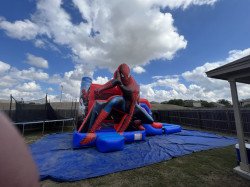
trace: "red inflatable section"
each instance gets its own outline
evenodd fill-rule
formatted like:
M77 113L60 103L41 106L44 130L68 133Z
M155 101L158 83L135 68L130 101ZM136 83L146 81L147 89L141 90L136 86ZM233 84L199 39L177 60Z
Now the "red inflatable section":
M103 85L95 84L91 84L89 91L89 95L88 100L89 98L88 106L88 110L91 109L96 100L104 100L106 101L111 98L111 97L116 95L121 96L122 94L122 92L119 87L116 86L116 87L106 90L102 91L102 94L98 96L96 96L94 91L98 88L102 86Z
M100 101L107 102L116 96L121 96L123 95L121 90L118 86L102 91L103 92L99 95L96 95L95 90L96 90L102 86L103 85L97 84L93 84L93 82L90 86L88 93L88 98L87 115L84 120L78 131L80 132L86 123L88 118L91 113L90 111L92 111L93 107L94 106L96 101ZM140 98L139 101L139 103L143 103L147 105L150 109L151 107L151 105L148 100L144 98ZM104 122L114 123L114 120L110 119L105 119ZM120 113L121 118L124 114L124 112L117 110L116 111L116 112ZM160 128L163 127L158 124L154 124L154 127L156 128ZM143 129L145 128L141 129L139 130L145 130Z
M163 126L162 123L154 122L150 125L153 125L151 126L157 129L162 129Z

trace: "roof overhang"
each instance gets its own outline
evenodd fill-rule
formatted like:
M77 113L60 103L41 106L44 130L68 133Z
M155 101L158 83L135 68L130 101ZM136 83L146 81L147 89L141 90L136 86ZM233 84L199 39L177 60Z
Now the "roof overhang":
M219 79L226 80L230 81L231 80L242 83L250 84L250 55L247 56L242 58L227 64L219 67L215 69L211 70L207 72L206 73L208 77L213 78Z

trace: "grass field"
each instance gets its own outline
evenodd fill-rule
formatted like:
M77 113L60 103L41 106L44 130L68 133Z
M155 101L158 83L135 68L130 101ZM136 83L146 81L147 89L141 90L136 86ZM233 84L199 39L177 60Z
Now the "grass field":
M66 182L60 183L49 180L42 181L40 182L41 186L60 186L64 187L73 186L250 186L250 182L233 173L233 169L236 165L236 155L233 145L225 148L204 151L181 157L144 167L127 171L124 171L103 176L70 183ZM33 142L42 136L39 134L30 134L25 136L25 139L28 144Z

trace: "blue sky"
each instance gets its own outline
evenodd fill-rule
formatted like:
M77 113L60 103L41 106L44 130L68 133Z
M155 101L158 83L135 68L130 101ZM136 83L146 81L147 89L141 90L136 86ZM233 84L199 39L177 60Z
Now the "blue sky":
M56 100L60 91L60 85L64 85L64 97L69 100L78 97L80 80L82 76L92 76L96 83L103 83L112 77L112 71L121 63L128 63L131 67L133 76L141 86L141 96L150 100L161 101L175 98L216 100L221 98L230 99L229 89L226 82L208 79L205 75L205 71L212 69L238 58L250 54L249 42L250 38L250 0L210 0L188 1L183 0L173 1L168 0L164 1L157 0L141 1L90 1L68 0L41 1L31 0L22 1L2 0L0 4L0 71L2 80L0 98L5 100L9 94L27 99L35 99L41 97L47 92L52 100ZM250 91L245 85L240 85L240 98L248 98ZM96 36L91 36L91 30L97 32Z

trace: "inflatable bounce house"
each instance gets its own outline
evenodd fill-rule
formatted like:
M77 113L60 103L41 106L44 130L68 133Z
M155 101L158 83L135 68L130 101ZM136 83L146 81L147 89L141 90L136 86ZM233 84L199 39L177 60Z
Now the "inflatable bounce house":
M80 115L84 116L83 122L73 134L73 148L81 148L95 146L99 152L109 152L123 150L125 143L131 143L145 140L146 136L150 136L175 133L181 131L181 127L177 125L155 122L152 117L151 106L148 100L139 97L140 90L138 85L134 79L130 74L130 68L125 64L121 64L115 72L112 80L103 85L93 84L91 78L87 77L82 77L80 100Z

